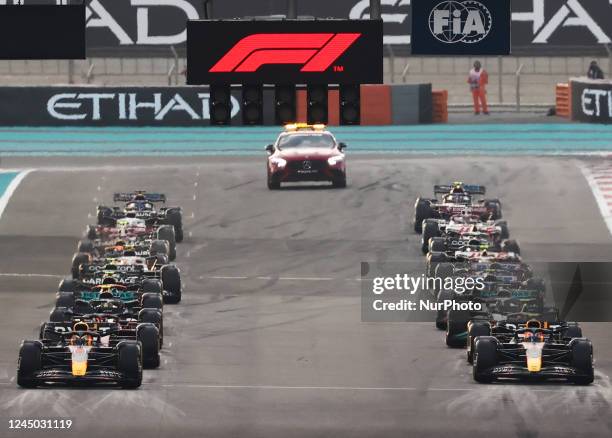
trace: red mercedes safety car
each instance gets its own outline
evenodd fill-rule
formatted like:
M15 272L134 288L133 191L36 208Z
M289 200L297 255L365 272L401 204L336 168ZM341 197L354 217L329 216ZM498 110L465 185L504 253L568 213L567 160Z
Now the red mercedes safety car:
M345 143L337 143L335 138L324 125L290 124L285 126L285 130L279 136L275 143L267 146L266 150L269 154L267 164L267 183L270 190L280 189L281 183L290 182L313 181L330 181L334 187L342 188L346 187Z

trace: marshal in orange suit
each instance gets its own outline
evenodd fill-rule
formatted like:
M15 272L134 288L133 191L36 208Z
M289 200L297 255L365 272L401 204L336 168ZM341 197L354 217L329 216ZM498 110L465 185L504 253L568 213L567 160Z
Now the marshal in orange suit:
M486 87L488 83L488 73L482 67L480 61L475 61L473 66L474 68L469 72L468 81L472 93L474 108L474 114L478 115L481 111L481 105L482 107L482 112L487 116L489 113L486 96Z

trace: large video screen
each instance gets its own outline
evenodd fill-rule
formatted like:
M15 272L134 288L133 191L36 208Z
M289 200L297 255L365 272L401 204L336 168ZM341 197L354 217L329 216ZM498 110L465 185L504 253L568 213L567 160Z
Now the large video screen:
M188 64L187 80L189 84L242 83L295 83L299 84L314 83L383 83L383 40L382 21L365 20L247 21L219 21L197 20L188 22L188 33L187 54Z

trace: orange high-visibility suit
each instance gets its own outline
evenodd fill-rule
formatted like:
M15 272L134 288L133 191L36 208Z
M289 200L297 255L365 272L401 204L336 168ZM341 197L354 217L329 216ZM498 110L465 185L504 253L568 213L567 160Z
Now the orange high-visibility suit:
M482 109L485 114L488 114L488 108L486 96L486 86L488 83L488 73L482 68L477 71L473 68L470 72L467 81L470 86L473 98L474 113L479 115L482 104Z

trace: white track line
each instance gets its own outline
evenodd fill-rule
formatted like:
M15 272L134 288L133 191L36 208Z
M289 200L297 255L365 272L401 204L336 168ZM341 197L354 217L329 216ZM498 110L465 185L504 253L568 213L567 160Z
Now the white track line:
M250 277L246 276L201 276L200 279L219 280L248 280L252 279L264 281L311 281L315 282L320 281L322 282L327 281L339 280L346 281L362 281L360 279L343 278L339 279L331 277L285 277L263 276Z
M406 387L361 387L339 386L288 386L266 385L217 385L195 384L182 384L165 384L159 385L163 388L171 388L223 390L253 390L300 391L342 391L353 392L378 391L411 392L469 392L482 390L482 386L478 386L462 388L442 388L438 387L428 388ZM559 392L562 388L524 388L530 392ZM509 388L505 386L492 386L486 391L505 390Z
M24 273L0 273L0 277L4 277L27 278L51 278L62 279L66 277L65 275L47 274Z
M20 172L11 182L7 187L4 193L0 198L0 220L12 196L21 183L29 173L33 172L36 169L28 169ZM6 171L2 171L2 173L6 173Z
M603 219L607 226L610 233L612 234L612 199L603 183L609 179L612 179L612 166L605 168L595 168L583 166L581 169L590 187L601 212Z

